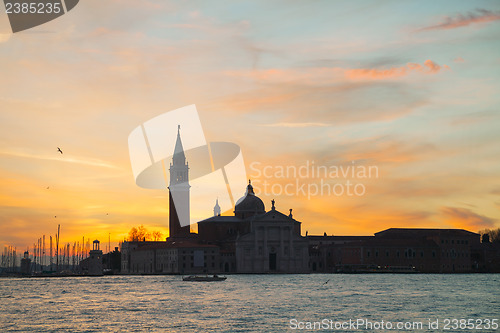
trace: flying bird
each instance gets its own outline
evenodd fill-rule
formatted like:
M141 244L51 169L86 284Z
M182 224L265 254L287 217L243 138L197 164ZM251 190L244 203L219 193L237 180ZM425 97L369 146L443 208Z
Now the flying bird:
M63 151L58 147L57 146L57 151L61 153L62 155L63 153Z
M322 285L326 285L330 280L328 280Z

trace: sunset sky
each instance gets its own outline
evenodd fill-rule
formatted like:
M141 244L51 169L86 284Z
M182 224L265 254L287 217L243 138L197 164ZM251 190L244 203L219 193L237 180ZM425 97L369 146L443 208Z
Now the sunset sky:
M500 226L500 1L223 1L82 0L71 12L51 22L13 35L1 4L0 23L0 246L11 245L23 251L43 235L54 235L60 223L62 243L91 238L106 242L110 232L113 247L134 227L142 224L151 230L161 230L166 238L168 227L168 191L139 188L135 183L130 163L127 138L133 129L157 115L195 103L207 141L233 142L240 146L248 175L269 210L274 197L277 209L285 213L292 207L294 217L302 223L302 234L367 235L391 227L440 228L462 228L473 231ZM376 166L379 177L357 178L280 177L274 174L267 178L258 171L302 166L313 163L318 167ZM347 181L364 184L365 195L277 195L263 193L263 181L283 186L300 184L343 183ZM197 218L211 217L212 211L191 213ZM244 194L246 182L242 182L237 198Z

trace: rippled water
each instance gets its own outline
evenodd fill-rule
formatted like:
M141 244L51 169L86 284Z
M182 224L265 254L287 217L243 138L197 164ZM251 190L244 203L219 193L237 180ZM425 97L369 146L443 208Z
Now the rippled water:
M423 322L423 328L410 331L427 331L428 319L439 319L442 332L444 319L500 319L500 274L422 275L347 275L339 274L331 275L315 274L311 275L230 275L226 281L206 283L182 282L180 276L120 276L57 278L0 278L0 332L16 331L119 332L138 332L147 331L170 332L269 332L292 331L290 320L306 323L328 319L337 322L360 319L376 322ZM459 329L449 331L468 332L480 330Z

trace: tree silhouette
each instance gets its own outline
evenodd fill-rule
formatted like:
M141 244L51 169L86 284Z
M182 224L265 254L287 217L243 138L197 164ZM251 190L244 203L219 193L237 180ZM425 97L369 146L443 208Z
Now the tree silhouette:
M151 235L153 239L153 241L160 241L162 237L162 232L157 230L156 230L152 232Z
M487 240L489 240L489 242L496 243L500 243L500 228L499 228L491 230L489 229L480 230L478 233L481 234L483 242L484 242ZM486 238L485 235L488 235Z
M147 230L147 228L142 225L139 225L141 226L131 228L131 229L128 234L127 241L131 242L136 241L134 242L141 241L160 241L162 238L162 232L158 230L153 231L151 232Z

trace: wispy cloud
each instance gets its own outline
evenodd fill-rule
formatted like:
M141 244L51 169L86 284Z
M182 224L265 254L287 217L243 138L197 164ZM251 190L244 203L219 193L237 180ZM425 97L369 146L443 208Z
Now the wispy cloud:
M466 14L458 14L453 17L448 16L444 17L440 23L425 27L417 30L418 31L443 30L459 28L475 24L486 23L495 21L500 20L500 12L497 11L495 12L483 9L477 9L476 12L470 12Z
M330 126L329 124L325 123L304 122L299 123L281 123L265 124L260 126L271 127L280 127L297 128L316 127L325 127Z
M441 211L448 223L452 225L456 228L462 228L472 230L477 230L483 228L487 228L494 227L496 220L483 215L478 214L468 209L463 208L451 207L443 207Z
M41 155L27 152L13 151L0 151L0 155L6 155L15 157L35 159L42 160L55 161L69 163L73 163L83 165L98 167L109 168L114 169L118 169L118 167L104 161L96 159L89 158L75 157L70 155L68 156L64 156L62 155L57 157L45 155Z
M226 75L232 77L240 77L252 79L260 82L285 83L299 82L303 84L318 85L344 82L346 80L383 80L400 78L408 75L413 72L424 74L435 74L445 69L449 69L448 65L440 65L429 59L422 64L416 63L408 63L404 66L387 68L387 69L377 67L373 68L358 68L326 67L304 68L284 69L276 68L261 70L247 70L225 71Z
M425 74L435 74L439 72L444 69L450 69L446 64L442 66L438 64L431 60L426 60L423 65L416 63L409 63L405 66L389 68L389 69L366 68L360 69L350 69L345 71L345 74L348 79L368 79L379 80L396 78L408 75L412 72L417 72Z

